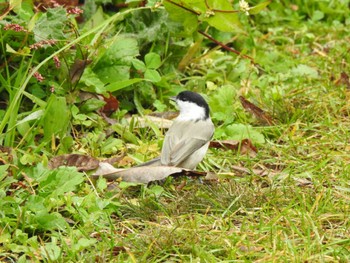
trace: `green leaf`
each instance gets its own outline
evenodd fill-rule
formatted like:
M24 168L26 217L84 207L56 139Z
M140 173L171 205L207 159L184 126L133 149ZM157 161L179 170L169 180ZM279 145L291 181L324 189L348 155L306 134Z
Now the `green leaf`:
M189 35L196 31L198 27L198 19L197 15L186 10L178 6L167 1L164 1L163 4L165 8L169 14L169 17L173 20L182 23L184 30L187 35ZM178 1L173 1L181 5L183 4Z
M97 181L96 187L101 191L105 190L108 186L107 183L106 179L102 177L99 177L99 179Z
M64 153L68 153L74 145L74 140L72 136L66 136L62 138L60 142L60 146L61 146Z
M161 80L161 76L160 75L156 70L152 69L148 69L146 70L144 75L145 79L150 80L152 82L159 82Z
M70 116L70 112L67 105L65 97L59 97L53 94L52 93L48 101L42 121L43 129L44 127L44 139L48 140L52 138L53 135L58 135L61 137L66 133L69 124Z
M270 1L265 1L267 2L263 2L255 6L250 8L249 10L249 14L253 15L257 14L261 11L272 2Z
M110 92L118 91L119 90L129 87L129 86L139 82L144 81L144 79L140 78L133 78L135 79L131 79L119 81L112 83L106 86L106 90Z
M45 243L45 245L41 247L41 254L43 258L47 259L48 262L56 261L60 258L61 254L61 249L57 244L53 243Z
M48 212L48 211L45 205L45 198L41 196L35 195L33 195L29 196L27 201L24 207L30 211L37 213Z
M62 166L55 170L46 171L42 177L38 178L39 184L38 192L42 196L49 196L54 197L62 195L68 192L74 191L80 183L81 184L84 180L84 175L77 171L75 167L64 167Z
M237 29L240 25L240 23L238 19L238 15L235 13L225 13L215 12L215 15L207 18L203 19L203 21L207 21L210 25L224 32L232 32L237 31Z
M133 38L122 37L118 36L120 37L116 37L112 43L100 59L96 65L93 70L105 84L130 79L130 70L132 59L134 59L139 53L137 40Z
M212 118L218 121L223 121L227 123L232 123L235 118L235 109L233 103L236 99L236 90L234 86L230 85L225 85L218 89L212 97L211 95L209 102L212 114Z
M319 74L317 70L309 66L302 64L301 64L294 68L290 71L293 76L305 76L310 78L315 79L319 77Z
M160 55L152 52L151 52L145 55L145 61L147 69L156 69L160 67L161 65L161 60Z
M86 100L82 106L80 108L80 112L85 113L87 113L98 110L106 104L106 102L102 100L94 98L93 98Z
M232 32L236 31L240 24L237 13L234 13L235 10L233 9L232 4L230 1L226 1L220 0L222 1L212 0L207 0L207 3L210 9L206 8L204 13L200 16L201 20L208 22L209 24L210 25L222 31L227 32ZM215 11L212 16L211 14L211 9L220 10L220 11ZM227 13L228 10L231 13ZM209 15L206 13L210 12ZM221 11L225 11L223 12L219 12Z
M311 20L316 21L322 20L323 19L325 15L322 11L316 10L315 10L312 15Z
M44 212L36 214L32 218L32 224L37 224L37 228L43 230L54 230L59 229L57 230L62 230L66 229L67 225L67 223L63 217L62 216L62 215L57 212L50 213Z
M146 69L146 66L144 62L138 59L132 59L132 63L135 69L138 70L142 71L143 73Z
M65 33L65 29L67 22L67 16L66 11L62 6L57 8L48 8L46 12L41 14L41 15L36 22L35 26L33 30L34 34L34 38L36 42L40 41L44 39L46 40L51 39L61 39L65 38L64 31Z
M96 243L97 243L96 239L90 239L84 238L80 238L77 243L72 246L72 250L76 252L79 252L84 249L89 248Z
M31 113L27 116L21 120L17 122L17 126L18 125L29 122L30 121L40 119L44 114L44 110L40 110L42 109L35 111Z
M81 76L80 83L82 83L86 85L85 87L82 87L82 90L91 92L96 93L102 94L106 93L105 85L101 80L98 75L93 72L91 68L90 69L89 67L85 69L83 75Z
M122 124L117 123L113 125L112 124L112 129L120 135L125 141L130 142L134 144L139 145L137 137L132 133L129 131L127 127L120 125Z
M261 144L265 143L265 139L263 135L252 127L253 126L241 124L231 124L233 125L229 125L224 128L223 128L225 136L224 139L227 139L240 141L244 139L250 139L253 143L257 143Z

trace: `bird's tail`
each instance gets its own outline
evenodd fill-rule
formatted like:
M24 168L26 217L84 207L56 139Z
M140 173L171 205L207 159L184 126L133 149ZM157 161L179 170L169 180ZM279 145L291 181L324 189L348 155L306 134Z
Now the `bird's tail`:
M151 166L160 166L162 165L160 159L160 157L153 159L147 162L140 164L136 166L133 167L136 167Z

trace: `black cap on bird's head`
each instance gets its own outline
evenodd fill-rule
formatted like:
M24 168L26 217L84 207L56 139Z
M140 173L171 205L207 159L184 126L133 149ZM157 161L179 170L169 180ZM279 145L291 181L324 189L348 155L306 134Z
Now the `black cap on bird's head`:
M171 97L170 99L178 103L179 102L184 102L193 103L200 107L204 108L205 115L205 119L208 118L209 118L209 114L210 110L209 111L209 106L202 96L200 94L190 91L184 91L182 92L181 92L176 96L175 97Z

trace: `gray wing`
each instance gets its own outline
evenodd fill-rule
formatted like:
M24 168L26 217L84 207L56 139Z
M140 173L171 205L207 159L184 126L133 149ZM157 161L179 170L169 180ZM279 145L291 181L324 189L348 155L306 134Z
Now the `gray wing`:
M214 125L209 121L200 121L189 123L190 122L177 121L175 120L173 124L168 131L165 138L163 145L161 156L161 164L166 165L176 166L179 164L204 145L212 138L214 131Z

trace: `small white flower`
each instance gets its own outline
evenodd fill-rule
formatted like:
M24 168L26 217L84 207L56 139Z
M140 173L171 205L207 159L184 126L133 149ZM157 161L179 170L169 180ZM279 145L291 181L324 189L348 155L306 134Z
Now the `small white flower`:
M244 12L246 15L249 15L249 12L248 12L250 9L249 4L244 0L240 0L239 3L240 11Z
M205 14L204 16L207 18L211 16L215 15L215 12L209 9L208 9Z

